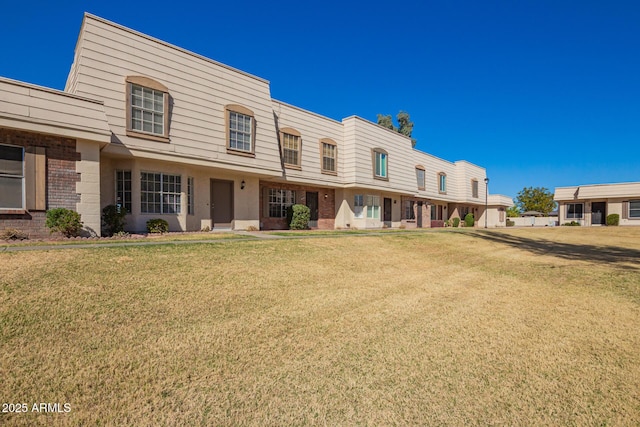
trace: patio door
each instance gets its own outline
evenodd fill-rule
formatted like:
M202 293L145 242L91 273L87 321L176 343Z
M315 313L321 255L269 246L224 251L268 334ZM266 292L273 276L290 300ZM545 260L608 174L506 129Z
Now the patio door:
M210 190L210 202L211 216L214 228L230 228L234 219L233 208L233 181L219 180L211 179Z
M606 224L606 202L592 202L591 207L592 205L591 214L591 225L602 225Z

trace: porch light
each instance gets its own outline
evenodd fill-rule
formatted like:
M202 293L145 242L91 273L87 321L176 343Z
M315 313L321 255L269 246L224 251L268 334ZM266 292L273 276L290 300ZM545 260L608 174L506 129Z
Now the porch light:
M246 182L245 184L245 180L242 180L240 188L242 189L240 190L244 190Z

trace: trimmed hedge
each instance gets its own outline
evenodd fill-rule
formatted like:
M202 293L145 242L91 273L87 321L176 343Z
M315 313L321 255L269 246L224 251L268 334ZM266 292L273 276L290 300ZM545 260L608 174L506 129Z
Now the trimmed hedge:
M146 224L148 233L167 233L169 230L169 226L167 221L163 219L155 218L157 219L152 219L148 220Z
M66 237L73 237L77 236L81 230L83 225L80 214L72 210L64 208L57 208L46 211L46 220L45 225L49 228L51 232L60 232Z
M287 221L291 230L302 230L307 229L310 219L310 209L305 205L300 204L296 204L287 208Z
M115 205L107 205L102 211L103 213L102 218L105 228L106 234L112 236L116 234L124 231L125 218L127 213L126 209L121 206L119 207Z
M609 226L618 226L619 224L620 219L620 215L618 214L611 214L606 217L606 224Z
M465 217L464 222L465 220L465 226L468 227L474 227L475 223L474 219L474 215L472 213L468 213Z

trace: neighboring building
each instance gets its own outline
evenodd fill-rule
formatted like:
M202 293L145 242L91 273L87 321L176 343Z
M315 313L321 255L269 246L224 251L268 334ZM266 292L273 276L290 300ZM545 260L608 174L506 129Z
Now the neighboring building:
M640 182L635 183L628 183L585 185L569 187L560 187L555 189L554 199L559 205L558 215L560 224L575 221L587 226L606 225L606 217L611 214L618 214L620 218L620 225L627 226L640 225Z
M286 207L297 202L311 207L312 226L325 229L342 228L419 227L441 226L445 220L473 212L479 225L485 224L486 170L465 161L449 162L412 148L411 139L353 115L339 122L271 98L268 81L89 14L85 14L64 93L38 88L54 97L47 120L57 120L64 110L77 108L55 128L30 131L67 137L69 147L75 144L74 164L79 184L48 186L46 209L58 206L76 208L93 231L99 233L99 217L102 207L117 203L128 209L127 230L144 232L147 220L160 217L168 220L170 230L200 230L204 228L259 229L285 229ZM5 104L5 94L10 94L13 86L35 87L12 81L0 89L0 143L10 147L20 147L2 134L24 129L5 123L20 105ZM505 226L505 210L513 201L505 196L488 195L488 226ZM57 164L48 163L49 183L57 180ZM59 203L54 193L64 187L70 193L64 203ZM24 203L12 215L31 215L29 205ZM7 211L0 210L0 228L10 223ZM86 132L93 131L90 135L68 133L69 126ZM81 162L91 158L91 168Z
M99 233L101 225L100 198L100 150L109 144L111 137L102 102L66 93L0 77L0 231L9 228L19 229L33 237L45 237L50 234L45 227L45 211L52 208L63 207L80 212L86 231Z

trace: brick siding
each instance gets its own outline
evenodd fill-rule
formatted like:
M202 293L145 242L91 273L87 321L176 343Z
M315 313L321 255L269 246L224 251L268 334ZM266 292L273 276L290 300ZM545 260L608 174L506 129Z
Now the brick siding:
M296 203L305 204L306 192L318 192L318 218L317 227L311 227L314 229L335 229L335 191L331 189L290 184L265 182L260 181L260 219L261 229L268 230L288 229L285 218L272 218L264 215L265 209L265 205L269 201L264 199L265 188L279 189L284 190L292 190L296 191Z
M46 181L46 209L59 208L76 209L76 205L80 200L80 195L76 193L76 183L81 180L76 170L76 162L80 160L80 154L76 152L76 140L68 138L0 128L0 144L4 144L25 147L46 147L46 168L47 172ZM30 211L24 214L0 214L0 232L9 228L15 228L27 234L32 238L44 238L50 236L49 230L45 226L45 211Z

